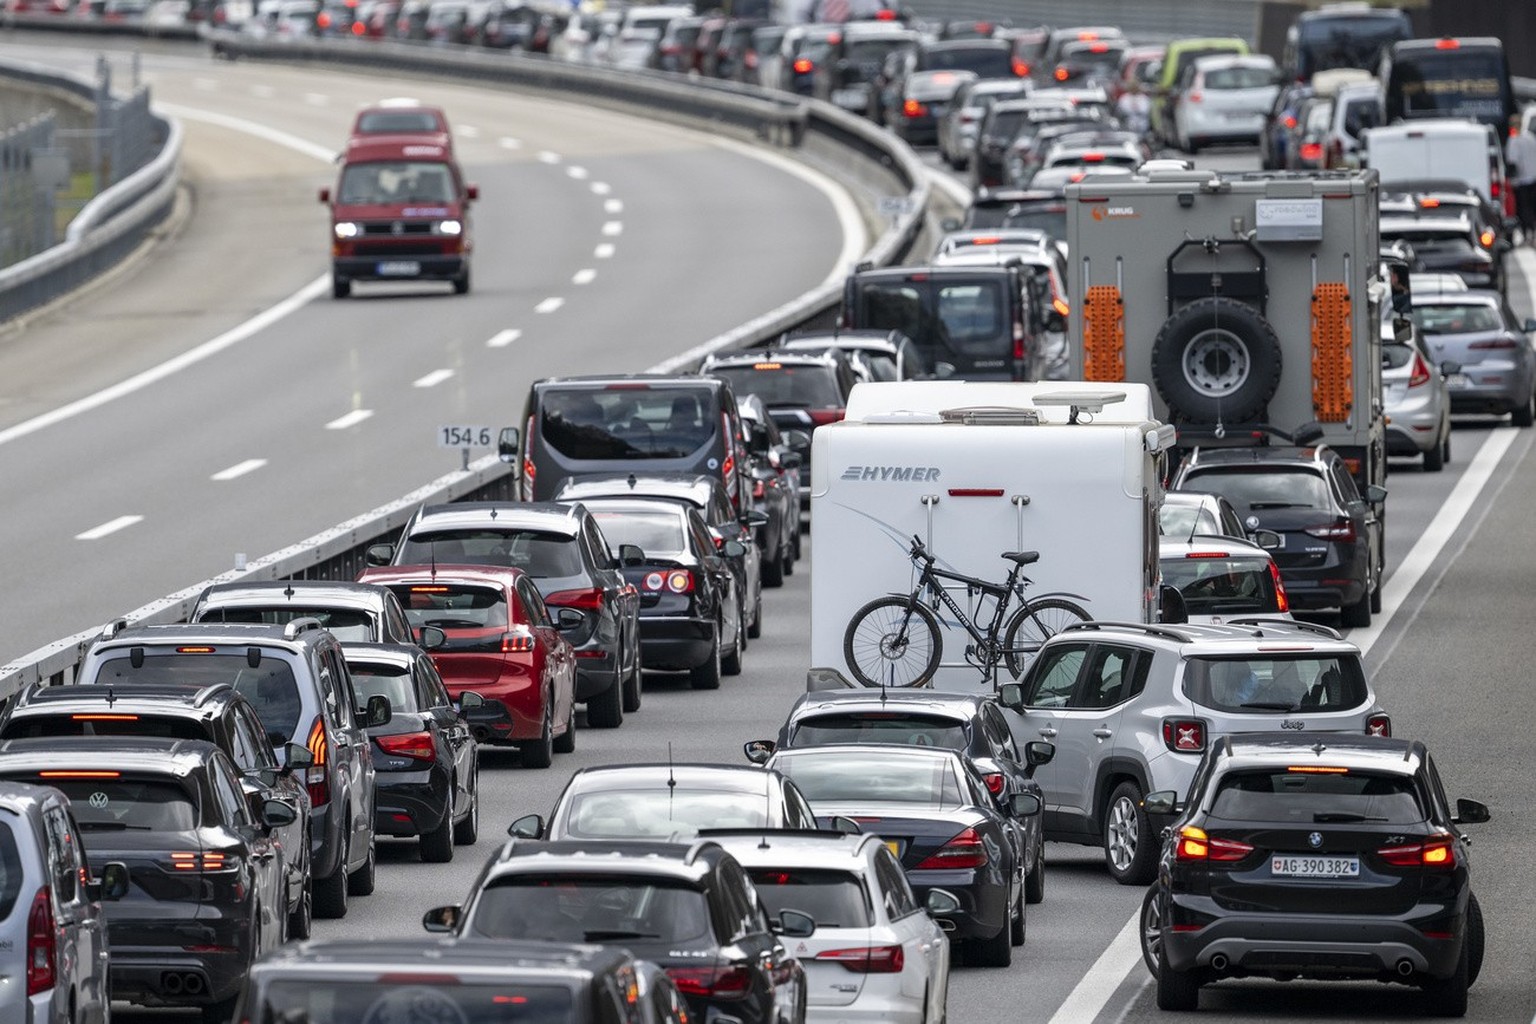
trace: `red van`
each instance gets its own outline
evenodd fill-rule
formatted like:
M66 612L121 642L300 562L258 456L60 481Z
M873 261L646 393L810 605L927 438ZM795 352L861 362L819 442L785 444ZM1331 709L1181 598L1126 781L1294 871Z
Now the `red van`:
M335 190L321 189L319 199L331 209L333 296L348 297L354 280L441 280L450 281L456 294L469 292L472 244L468 205L479 196L475 185L466 183L446 139L423 134L379 135L354 136L345 152Z

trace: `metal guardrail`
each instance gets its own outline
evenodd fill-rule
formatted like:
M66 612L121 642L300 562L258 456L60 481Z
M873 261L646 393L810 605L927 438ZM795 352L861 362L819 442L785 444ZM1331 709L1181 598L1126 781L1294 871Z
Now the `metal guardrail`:
M596 104L714 131L727 130L767 145L798 151L869 195L906 196L906 209L863 257L881 266L901 261L921 233L930 194L928 175L915 154L893 136L830 105L791 98L750 87L693 83L679 76L620 72L515 55L450 52L401 44L307 42L279 46L230 34L210 33L210 40L226 57L305 61L499 82L569 100L576 95ZM512 467L489 455L462 471L448 474L397 500L246 565L150 603L123 616L131 625L182 622L202 589L215 582L296 578L353 579L362 567L367 546L395 536L420 504L510 497ZM828 284L661 365L663 369L681 369L714 349L765 343L781 333L826 317L840 302L840 288ZM0 668L0 700L31 682L69 683L96 630L61 639ZM179 152L181 137L178 127L166 150Z

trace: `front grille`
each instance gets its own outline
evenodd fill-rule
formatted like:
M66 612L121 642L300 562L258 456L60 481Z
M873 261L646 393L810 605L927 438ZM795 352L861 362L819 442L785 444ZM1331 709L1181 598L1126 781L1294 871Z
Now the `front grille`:
M389 240L356 243L352 253L357 256L370 257L406 258L416 256L430 257L444 255L444 249L440 241L429 239L417 239L404 242Z
M367 237L373 236L394 237L416 235L432 235L436 221L368 221L361 223L362 236Z

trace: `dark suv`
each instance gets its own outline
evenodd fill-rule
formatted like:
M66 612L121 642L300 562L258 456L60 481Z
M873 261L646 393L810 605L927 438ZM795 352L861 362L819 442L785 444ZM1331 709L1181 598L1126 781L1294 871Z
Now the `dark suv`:
M1429 1014L1460 1017L1467 1012L1467 989L1477 978L1484 954L1483 914L1471 889L1469 842L1459 826L1489 820L1488 807L1464 798L1451 807L1432 757L1420 741L1338 735L1304 738L1284 732L1225 737L1204 757L1184 807L1173 790L1148 794L1144 804L1150 815L1179 815L1165 834L1158 877L1143 903L1144 956L1157 979L1157 1001L1162 1010L1196 1010L1201 986L1224 979L1248 977L1358 979L1405 983L1420 988Z
M464 502L421 507L406 527L398 544L375 544L366 553L370 565L497 565L521 569L531 576L546 605L555 610L569 607L581 613L586 622L564 633L577 655L576 700L586 704L588 725L602 728L619 727L625 712L639 710L641 666L638 617L639 597L623 576L595 520L581 505L558 503Z
M484 866L465 904L429 910L423 921L429 931L452 931L465 938L517 939L550 942L620 943L636 955L661 965L687 998L690 1015L700 1021L731 1018L744 1024L772 1024L803 1019L806 1005L805 972L777 936L805 937L815 928L812 918L787 910L770 923L742 866L718 844L705 840L688 844L625 841L547 842L514 839Z
M306 939L310 933L312 905L309 828L310 801L302 775L312 759L307 748L290 743L284 764L280 766L252 703L229 682L205 685L144 683L121 693L100 687L28 685L8 703L0 720L0 739L45 739L70 736L141 736L209 741L224 751L240 774L243 791L254 812L269 799L282 799L296 810L295 822L275 829L273 839L287 870L288 917L287 936Z
M1363 498L1346 463L1335 450L1323 445L1312 447L1258 447L1194 449L1176 472L1172 488L1213 493L1229 499L1248 529L1274 531L1281 539L1270 551L1281 574L1292 610L1340 607L1342 623L1348 627L1369 627L1373 613L1380 611L1384 561L1384 488L1372 484Z
M366 727L387 722L392 711L383 697L360 709L339 641L313 619L298 619L284 625L193 624L128 627L114 622L91 644L82 661L77 682L110 686L116 695L146 683L231 684L254 705L276 758L285 765L291 743L307 748L312 761L303 771L310 802L310 833L314 912L323 917L345 916L348 896L371 894L375 884L374 769Z
M552 500L566 478L579 473L677 471L713 475L721 480L735 509L750 509L752 479L734 395L724 380L684 375L608 375L545 379L534 382L525 405L522 432L513 426L503 429L498 448L503 459L517 464L515 476L518 497L526 501Z
M272 839L273 828L298 820L294 809L280 800L268 800L253 813L242 793L234 765L220 749L205 741L131 737L65 737L0 742L0 778L55 787L67 795L90 861L125 863L132 881L122 899L106 906L112 997L152 1006L200 1006L207 1024L227 1022L247 970L256 956L283 943L287 898L284 862Z

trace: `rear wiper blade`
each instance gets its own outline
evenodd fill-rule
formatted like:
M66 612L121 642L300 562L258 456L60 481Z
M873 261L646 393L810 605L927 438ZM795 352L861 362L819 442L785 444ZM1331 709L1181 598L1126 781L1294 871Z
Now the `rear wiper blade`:
M129 830L152 831L152 826L118 821L78 821L77 824L81 831L122 831Z
M1285 702L1246 702L1240 705L1242 708L1262 710L1268 710L1290 712L1299 710L1298 707Z
M590 942L596 942L629 939L660 938L660 934L626 930L590 930L583 933L583 941Z
M1389 819L1385 817L1371 816L1349 812L1316 812L1313 817L1314 823L1386 823Z

